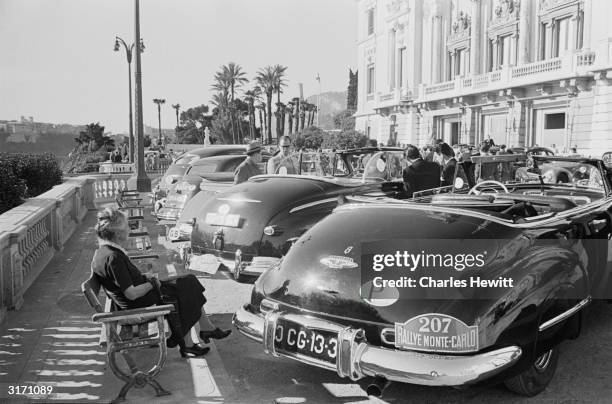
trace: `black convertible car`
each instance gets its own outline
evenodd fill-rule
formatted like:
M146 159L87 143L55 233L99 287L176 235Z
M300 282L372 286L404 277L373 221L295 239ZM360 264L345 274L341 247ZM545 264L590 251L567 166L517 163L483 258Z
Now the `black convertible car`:
M234 315L234 325L245 335L263 344L264 351L276 357L283 356L332 371L355 380L368 376L375 377L368 391L378 395L389 381L436 386L460 386L504 382L510 390L530 397L544 390L553 377L559 358L558 343L581 333L583 310L592 300L612 297L612 176L601 160L535 157L535 167L556 165L572 172L586 173L589 177L563 183L546 182L540 174L537 181L483 181L467 192L439 193L407 201L383 197L356 197L317 223L296 241L283 259L256 280L250 301ZM505 164L496 155L492 164ZM479 164L489 164L484 156ZM509 155L508 164L516 162Z
M257 176L244 183L224 189L203 201L191 234L192 254L212 254L231 270L236 279L240 279L245 275L258 275L276 264L289 248L294 240L331 211L348 196L361 194L394 195L403 191L403 184L401 180L403 148L365 148L341 152L334 155L314 154L290 164L301 167L302 175L267 175Z

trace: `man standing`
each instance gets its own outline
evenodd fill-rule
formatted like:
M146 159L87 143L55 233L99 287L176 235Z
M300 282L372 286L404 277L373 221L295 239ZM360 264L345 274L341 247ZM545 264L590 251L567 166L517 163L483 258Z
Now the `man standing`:
M412 145L408 145L406 149L406 158L411 163L403 172L403 179L409 197L412 197L413 193L420 191L440 187L440 166L436 163L426 161L422 158L418 148Z
M251 142L247 147L247 152L246 150L247 157L236 169L234 173L234 184L239 184L246 181L253 176L262 174L258 166L258 163L261 163L262 159L261 146L258 142Z
M267 174L278 174L281 168L285 168L286 172L281 173L284 174L297 174L297 170L290 156L291 152L291 138L285 135L280 138L279 144L280 152L269 160L267 164Z

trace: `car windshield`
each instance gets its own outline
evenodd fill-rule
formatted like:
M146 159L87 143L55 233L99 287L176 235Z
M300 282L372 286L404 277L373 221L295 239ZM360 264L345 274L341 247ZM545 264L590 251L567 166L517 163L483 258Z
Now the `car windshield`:
M579 160L573 161L550 158L540 158L536 159L528 159L524 167L521 167L516 170L515 180L519 182L540 182L546 184L564 185L574 187L589 188L596 191L604 192L604 179L600 170L594 161Z
M215 172L217 168L217 163L215 162L201 162L196 165L192 166L190 170L188 170L187 174L196 175L203 175L203 174Z
M350 153L341 153L336 160L334 175L343 177L356 178L371 180L380 180L387 181L400 178L402 177L402 171L404 167L404 154L402 150L396 151L373 151Z

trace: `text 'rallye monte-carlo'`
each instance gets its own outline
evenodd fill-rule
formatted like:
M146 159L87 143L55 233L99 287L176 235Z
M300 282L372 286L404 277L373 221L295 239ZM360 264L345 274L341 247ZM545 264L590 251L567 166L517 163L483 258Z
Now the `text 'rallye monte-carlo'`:
M504 382L510 390L530 397L544 390L554 376L559 356L559 342L580 335L584 308L594 299L609 299L612 292L612 201L609 172L601 160L559 158L536 156L529 166L537 181L499 181L492 179L477 184L470 192L436 193L407 201L383 197L358 197L334 210L300 237L281 261L255 281L250 301L234 314L234 324L243 334L263 344L265 352L334 371L353 380L374 376L370 391L378 394L391 381L437 386L462 386ZM496 164L493 169L480 172L517 173L517 158L510 155L475 158L476 164ZM546 181L537 168L556 166L568 173L569 182Z

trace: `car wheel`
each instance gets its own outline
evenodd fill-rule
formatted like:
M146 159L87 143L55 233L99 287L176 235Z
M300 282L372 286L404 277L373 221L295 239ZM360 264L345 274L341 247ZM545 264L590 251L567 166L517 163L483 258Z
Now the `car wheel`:
M545 390L552 379L555 373L558 363L559 353L559 349L556 347L539 356L529 368L522 373L514 377L509 379L504 382L507 388L513 392L525 396L534 396Z

